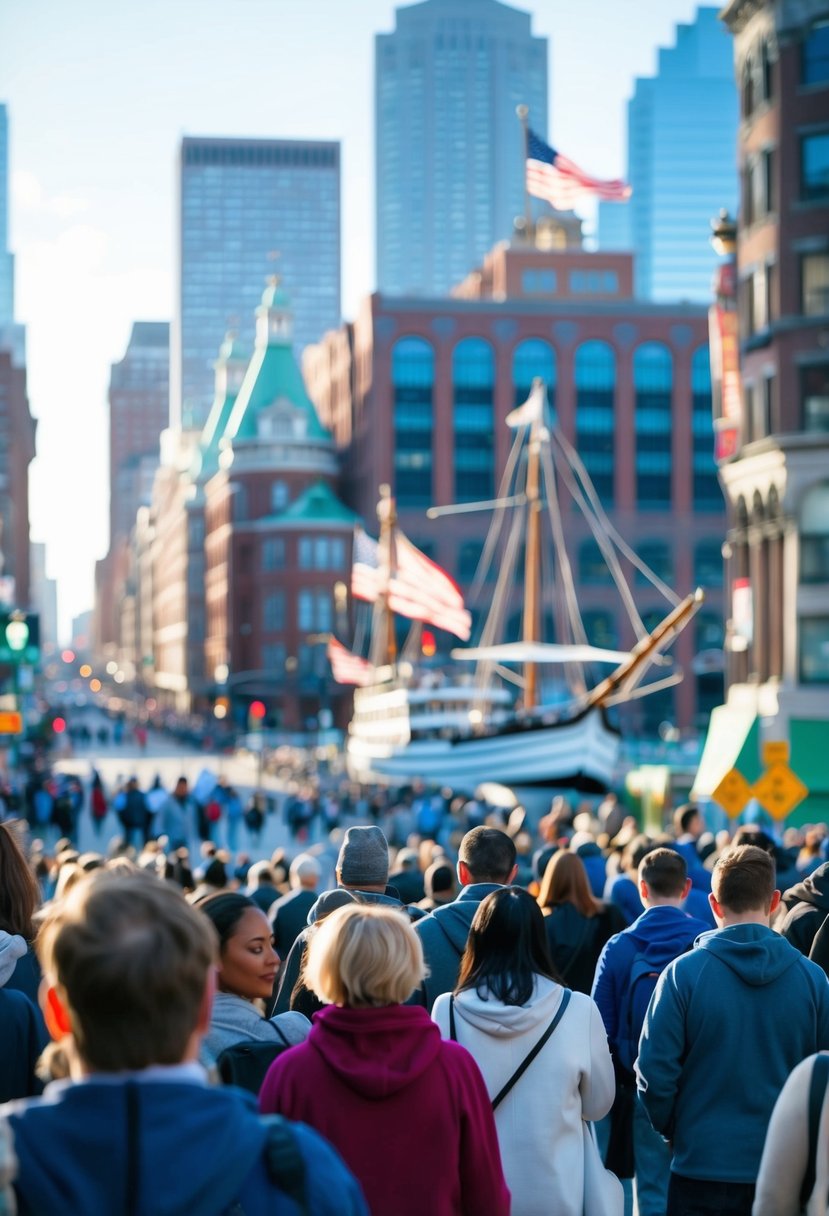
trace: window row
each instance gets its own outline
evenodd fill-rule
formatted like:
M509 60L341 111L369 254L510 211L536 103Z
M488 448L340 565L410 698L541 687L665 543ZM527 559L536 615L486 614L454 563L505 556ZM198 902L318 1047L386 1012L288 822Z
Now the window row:
M333 625L333 598L330 589L301 589L296 593L295 616L296 628L303 631L331 632ZM279 633L288 628L288 598L284 590L267 592L262 598L262 632L267 633Z
M346 567L346 542L344 537L314 536L299 536L294 544L293 537L290 542L284 537L266 537L258 547L258 561L255 568L258 572L271 572L293 567L303 570L330 571L343 571ZM240 573L248 574L253 571L256 547L245 543L239 550Z
M723 585L723 563L720 538L711 538L699 542L695 547L693 557L693 580L696 585L711 589ZM674 544L668 541L655 539L642 541L636 544L636 552L641 561L660 579L671 587L674 582ZM580 543L578 554L578 569L580 581L584 584L612 584L612 577L605 557L595 538L591 537ZM637 569L634 575L634 582L639 585L649 585L650 581L644 573Z

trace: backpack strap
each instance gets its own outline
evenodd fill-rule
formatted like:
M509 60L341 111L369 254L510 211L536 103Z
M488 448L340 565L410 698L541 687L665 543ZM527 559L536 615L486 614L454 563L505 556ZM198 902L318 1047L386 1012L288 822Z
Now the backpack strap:
M279 1039L284 1044L285 1048L293 1046L285 1033L273 1019L268 1019L270 1025Z
M554 1017L542 1036L492 1101L493 1112L511 1090L547 1042L555 1030L568 1006L572 994L570 989L564 989L561 1002Z
M454 995L450 995L449 1008L449 1029L450 1039L453 1041L457 1041L454 1003Z
M829 1055L821 1053L815 1057L811 1072L808 1103L808 1154L806 1171L803 1180L800 1197L801 1208L805 1208L814 1189L816 1178L818 1140L820 1119L829 1076Z

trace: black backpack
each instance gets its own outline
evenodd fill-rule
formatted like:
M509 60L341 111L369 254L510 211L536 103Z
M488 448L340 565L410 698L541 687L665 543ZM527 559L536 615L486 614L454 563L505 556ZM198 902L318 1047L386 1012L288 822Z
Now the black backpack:
M217 1056L216 1065L222 1084L239 1087L258 1096L271 1063L284 1051L293 1046L276 1023L270 1022L278 1041L245 1040L225 1048Z
M265 1157L269 1177L282 1192L296 1203L302 1216L310 1216L306 1189L305 1164L289 1120L279 1115L262 1116L267 1126L267 1137L265 1147ZM240 1203L236 1203L225 1216L246 1216Z

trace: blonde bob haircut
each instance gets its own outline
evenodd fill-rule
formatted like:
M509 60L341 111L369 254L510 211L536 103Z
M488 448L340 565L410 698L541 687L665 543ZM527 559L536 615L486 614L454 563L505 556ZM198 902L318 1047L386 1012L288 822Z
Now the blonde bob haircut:
M426 973L421 942L405 912L375 905L353 904L338 909L325 919L311 939L305 971L305 983L324 1003L353 1008L379 1007L403 1003L420 984Z

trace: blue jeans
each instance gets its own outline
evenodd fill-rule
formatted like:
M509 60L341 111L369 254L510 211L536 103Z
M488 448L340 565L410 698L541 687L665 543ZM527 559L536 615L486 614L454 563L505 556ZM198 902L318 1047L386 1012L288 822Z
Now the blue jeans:
M669 1186L667 1216L751 1216L756 1183L745 1183L692 1179L671 1173Z
M635 1168L634 1189L636 1216L665 1216L670 1175L671 1149L659 1133L653 1128L638 1093L634 1101L633 1118L633 1137Z

